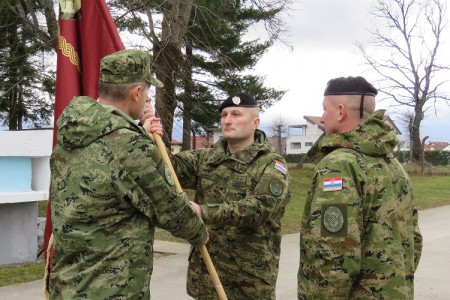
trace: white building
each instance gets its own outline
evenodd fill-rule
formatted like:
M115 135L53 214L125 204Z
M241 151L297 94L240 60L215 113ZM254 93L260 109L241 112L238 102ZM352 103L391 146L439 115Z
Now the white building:
M286 154L296 154L307 153L309 150L324 132L324 128L320 121L321 117L313 116L304 116L305 121L306 119L306 124L302 125L289 125L290 131L293 129L297 129L298 133L292 135L289 133L286 139ZM401 132L389 116L385 115L385 120L396 132L398 136L401 135Z
M320 122L320 117L310 116L304 116L305 121L306 119L306 124L302 125L289 125L289 133L286 139L286 154L296 154L307 153L308 151L322 134L324 134L323 127ZM300 131L293 134L290 133L294 131Z

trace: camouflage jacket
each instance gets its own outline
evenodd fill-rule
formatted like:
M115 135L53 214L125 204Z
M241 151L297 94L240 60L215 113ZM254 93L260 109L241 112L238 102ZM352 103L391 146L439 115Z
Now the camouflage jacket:
M149 287L152 270L152 258L154 227L158 226L195 244L201 243L206 237L206 227L187 200L186 194L175 191L173 178L152 141L142 128L137 126L131 118L110 106L102 105L87 97L76 97L65 110L58 121L58 140L51 157L51 204L54 240L54 251L53 266L50 276L50 299L150 299Z
M232 155L227 154L227 143L221 139L212 148L181 152L175 156L175 168L182 186L196 191L195 200L202 208L203 219L208 226L210 237L207 247L227 295L230 299L269 299L274 292L279 262L281 235L280 222L290 197L290 182L284 159L276 153L266 138L264 132L257 130L255 134L255 142L250 146ZM210 299L204 295L209 291L215 292L204 267L200 273L193 272L203 264L199 251L195 250L190 257L190 265L188 273L188 293L195 297L203 295L204 299ZM226 287L237 284L235 282L255 286L250 296L242 294L234 296ZM265 298L260 297L256 294L260 288L266 292ZM204 281L196 277L206 277ZM264 282L265 288L259 282Z
M422 247L422 239L418 226L418 214L413 199L411 184L407 174L392 152L397 143L395 131L383 121L384 110L376 112L356 128L350 132L325 136L319 140L314 149L317 151L314 155L318 162L306 202L300 235L300 266L298 276L298 299L413 299L414 273L418 264Z

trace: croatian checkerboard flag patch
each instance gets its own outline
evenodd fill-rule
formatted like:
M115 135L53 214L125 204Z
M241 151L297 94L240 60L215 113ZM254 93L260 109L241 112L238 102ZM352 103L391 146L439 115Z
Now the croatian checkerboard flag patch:
M332 178L324 178L323 183L323 191L335 191L342 190L343 184L342 177L336 177Z
M285 165L278 161L276 161L275 164L275 169L276 169L283 173L284 174L286 174L287 170L287 167Z

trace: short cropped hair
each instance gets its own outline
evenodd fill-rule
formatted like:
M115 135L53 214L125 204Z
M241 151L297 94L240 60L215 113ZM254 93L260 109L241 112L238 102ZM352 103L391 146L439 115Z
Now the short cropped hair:
M99 82L98 90L99 92L99 97L101 98L105 98L113 100L118 101L125 99L127 96L129 91L133 88L139 85L144 89L147 84L146 82L142 82L126 84L118 84Z

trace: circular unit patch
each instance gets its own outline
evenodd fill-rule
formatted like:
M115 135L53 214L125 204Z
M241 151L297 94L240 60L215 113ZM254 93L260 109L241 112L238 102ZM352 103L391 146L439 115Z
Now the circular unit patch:
M332 233L336 233L340 231L343 228L344 224L344 215L342 211L339 207L335 206L330 206L324 211L323 216L323 222L324 226L328 231Z
M283 191L283 186L281 182L277 179L273 179L269 184L269 189L272 194L277 197L281 195Z
M169 184L173 186L175 182L174 183L174 179L168 165L166 163L164 167L164 172L166 179Z

